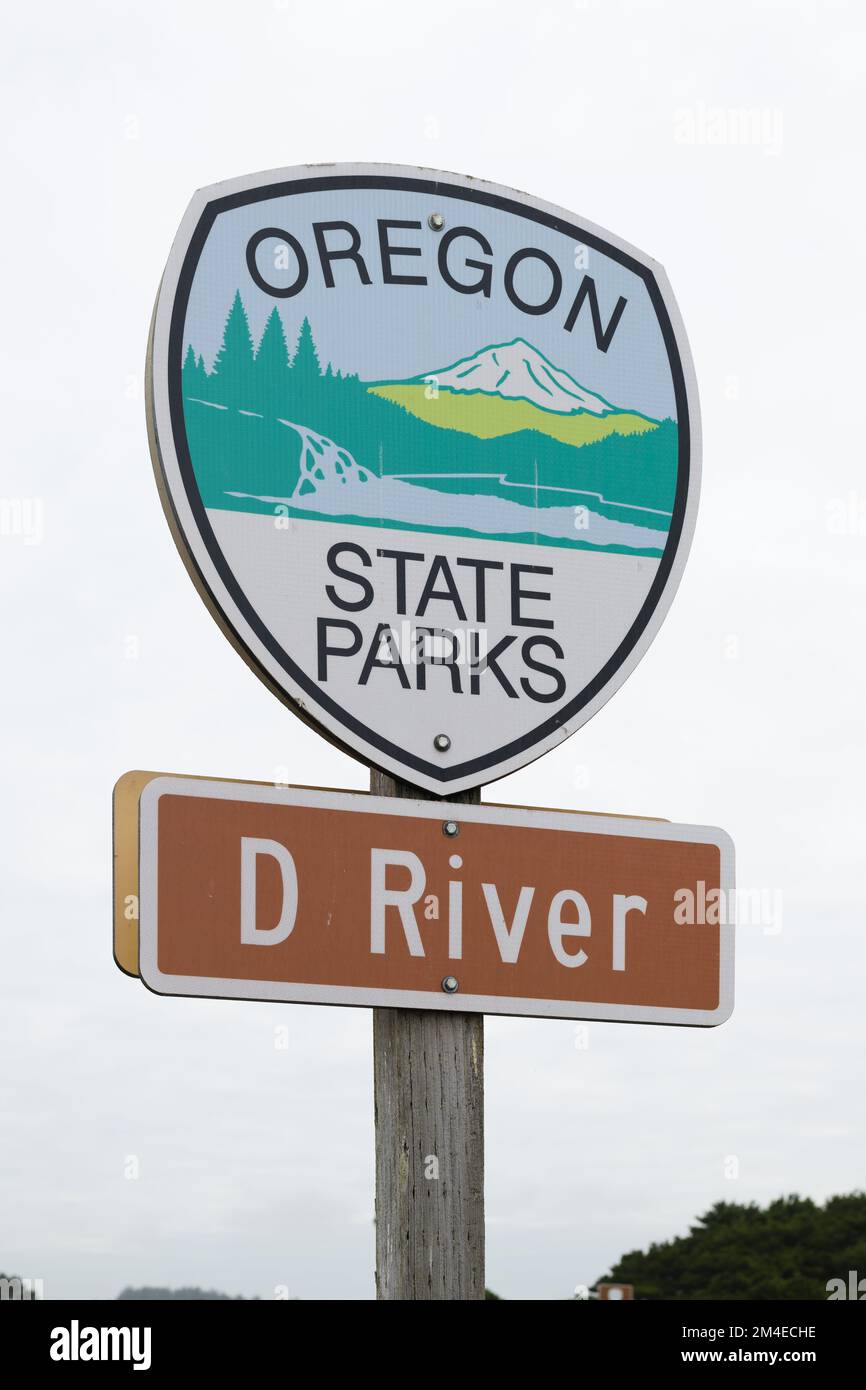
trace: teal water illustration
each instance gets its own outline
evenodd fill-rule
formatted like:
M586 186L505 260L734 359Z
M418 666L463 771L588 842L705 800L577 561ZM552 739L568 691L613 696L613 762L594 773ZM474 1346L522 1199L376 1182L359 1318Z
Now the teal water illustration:
M304 319L297 344L290 350L277 308L272 311L256 347L239 291L228 312L222 344L210 370L190 343L181 371L185 423L195 477L206 508L289 515L312 520L337 519L351 524L525 541L530 543L658 556L665 545L676 490L678 443L677 423L622 409L583 386L522 338L485 348L410 380L368 382L320 360L311 325Z

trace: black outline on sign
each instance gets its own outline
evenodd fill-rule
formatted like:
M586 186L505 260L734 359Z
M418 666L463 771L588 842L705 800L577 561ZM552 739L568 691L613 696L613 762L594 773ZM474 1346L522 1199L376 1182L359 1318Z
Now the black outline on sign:
M181 475L191 511L211 559L230 596L258 638L292 680L344 727L403 767L415 769L444 786L473 775L500 764L527 751L567 722L607 686L642 636L664 594L681 539L689 491L691 434L686 385L676 337L662 296L652 271L633 257L565 219L496 194L439 181L382 175L339 175L273 183L215 199L207 205L193 233L183 261L172 307L167 371L172 429ZM184 325L189 294L201 254L216 216L238 207L275 198L321 190L344 190L357 188L383 188L425 193L435 188L437 195L485 204L539 223L595 249L640 277L646 287L662 332L674 387L678 429L678 477L671 526L653 584L629 631L607 663L573 700L532 732L495 751L447 768L424 760L389 742L344 710L296 665L263 623L238 584L216 540L198 490L186 437L181 388ZM261 664L232 623L228 623L251 663L272 687L274 678ZM229 622L187 545L187 551L218 612ZM346 745L354 756L358 750Z

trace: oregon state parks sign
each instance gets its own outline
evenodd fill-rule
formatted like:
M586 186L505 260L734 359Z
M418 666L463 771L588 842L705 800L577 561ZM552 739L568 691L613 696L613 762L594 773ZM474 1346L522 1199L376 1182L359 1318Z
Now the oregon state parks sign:
M313 166L246 177L202 190L193 198L173 247L158 295L149 350L148 409L157 475L173 532L202 595L237 647L277 694L351 752L421 787L444 794L499 778L551 748L589 719L634 668L660 625L682 571L694 524L698 486L696 393L685 337L663 271L635 249L584 220L535 199L469 178L390 166Z

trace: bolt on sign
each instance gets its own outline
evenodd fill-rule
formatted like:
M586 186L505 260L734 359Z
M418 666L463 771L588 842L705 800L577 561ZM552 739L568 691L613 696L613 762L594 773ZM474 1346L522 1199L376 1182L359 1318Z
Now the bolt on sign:
M698 424L695 378L678 312L662 268L619 238L553 205L474 179L394 166L332 164L239 178L196 193L183 220L158 293L148 357L148 411L153 457L171 528L200 592L230 638L273 691L351 753L442 796L493 780L543 754L587 722L632 671L658 630L684 566L698 506Z
M139 974L149 989L164 994L711 1026L725 1021L733 1007L733 928L727 908L733 886L733 850L727 835L713 828L491 805L467 805L155 775L140 790Z

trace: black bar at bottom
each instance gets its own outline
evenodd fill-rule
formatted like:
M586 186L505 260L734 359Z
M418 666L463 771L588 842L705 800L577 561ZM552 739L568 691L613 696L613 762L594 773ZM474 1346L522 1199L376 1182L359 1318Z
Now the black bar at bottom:
M305 1301L247 1302L5 1301L0 1308L0 1332L6 1364L16 1364L18 1384L31 1369L56 1377L132 1374L158 1376L190 1366L199 1372L212 1370L222 1380L235 1371L259 1377L268 1369L291 1375L312 1353L332 1377L339 1346L357 1369L359 1358L375 1373L376 1335L386 1318L389 1340L398 1331L403 1317L383 1310L383 1304L335 1302L327 1304L327 1323L341 1334L322 1343ZM568 1337L578 1365L586 1366L587 1350L602 1360L607 1373L633 1369L639 1375L708 1366L798 1366L828 1375L848 1364L857 1365L864 1325L862 1314L833 1302L631 1302L609 1307L598 1301L566 1300L550 1306L551 1332ZM483 1323L485 1362L516 1345L537 1343L540 1305L534 1302L525 1342L518 1322L499 1323L495 1306L491 1304L492 1324ZM424 1332L435 1339L442 1334L441 1313ZM363 1341L356 1343L349 1326L358 1314ZM411 1322L405 1329L417 1344L418 1328Z

